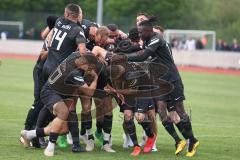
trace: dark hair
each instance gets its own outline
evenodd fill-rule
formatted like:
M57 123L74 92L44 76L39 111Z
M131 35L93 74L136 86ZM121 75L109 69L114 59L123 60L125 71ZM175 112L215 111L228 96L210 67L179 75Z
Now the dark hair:
M140 22L139 26L142 26L149 27L153 28L153 23L157 22L157 17L151 17L147 20L143 20L145 21Z
M128 37L131 41L136 42L140 40L138 39L140 39L138 30L135 26L133 29L132 27L129 31L129 33Z
M118 31L118 26L115 24L108 24L107 27L110 31L115 32L117 29Z
M69 4L64 8L66 9L71 12L73 12L71 13L78 16L81 11L80 8L80 6L76 4L71 3Z
M50 30L53 28L54 28L55 24L56 21L58 17L54 15L51 15L47 17L46 22L47 20L47 25Z
M155 25L153 28L160 30L163 34L164 32L164 28L163 27L159 25Z
M86 54L82 56L87 62L87 63L96 64L98 63L98 60L94 55L90 54Z

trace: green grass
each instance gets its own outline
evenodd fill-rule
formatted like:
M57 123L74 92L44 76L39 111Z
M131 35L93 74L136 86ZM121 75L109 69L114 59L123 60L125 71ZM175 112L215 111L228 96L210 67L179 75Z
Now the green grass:
M182 72L181 74L185 85L185 93L187 99L185 103L186 109L191 111L194 132L196 136L200 141L201 145L196 156L191 159L202 160L221 160L219 159L228 160L239 159L240 143L240 120L239 116L240 112L240 76L219 75L215 75L199 73ZM22 159L26 160L39 159L48 159L43 156L43 149L24 149L19 143L19 134L22 128L27 112L33 101L33 90L32 69L34 65L33 61L13 60L3 60L0 70L0 155L0 159ZM185 159L184 155L178 157L174 156L174 142L167 134L159 122L158 147L160 151L156 153L146 155L142 155L137 158L133 158L129 156L131 149L122 149L122 138L121 115L116 108L114 114L113 139L113 147L118 152L114 154L109 154L105 153L100 150L100 146L98 143L95 151L91 153L73 154L70 150L70 146L66 149L56 149L56 155L52 159L65 159L69 160L74 159L95 160L116 159L156 159L160 160ZM138 127L139 138L142 134L142 130ZM80 110L80 105L77 109Z

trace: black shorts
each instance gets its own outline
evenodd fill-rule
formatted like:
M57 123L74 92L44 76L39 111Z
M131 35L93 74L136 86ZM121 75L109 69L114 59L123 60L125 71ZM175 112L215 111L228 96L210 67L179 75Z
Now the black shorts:
M167 107L168 111L174 111L176 108L176 104L181 101L185 100L184 92L184 88L183 84L181 80L177 80L179 81L173 82L174 88L174 90L170 93L169 98L169 100L167 100Z
M181 101L185 100L184 91L184 87L182 81L180 80L182 79L178 80L174 82L172 82L172 83L174 87L173 91L170 93L164 96L159 97L155 98L154 99L155 104L156 102L157 101L162 101L167 102L167 107L168 111L174 111L176 108L176 104L180 101Z
M41 99L44 105L48 108L51 113L53 113L53 105L57 103L58 102L62 102L65 100L63 99L68 99L72 97L68 96L61 95L56 92L51 88L46 84L48 83L46 83L43 88L41 92Z
M149 110L155 109L155 106L153 102L153 99L138 99L135 105L131 106L133 105L126 104L120 105L120 112L124 112L124 110L130 110L134 113L137 112L141 113L145 113Z

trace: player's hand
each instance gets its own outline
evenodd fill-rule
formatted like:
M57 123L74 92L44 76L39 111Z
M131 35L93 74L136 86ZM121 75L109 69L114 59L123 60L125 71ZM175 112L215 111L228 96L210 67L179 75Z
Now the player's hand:
M172 122L176 124L180 122L180 118L176 111L172 111L170 112L169 113L169 117L170 117Z
M101 57L98 57L100 62L104 65L106 65L107 67L108 63Z
M135 115L136 118L138 122L143 122L145 118L145 114L144 113L140 113L138 111Z
M94 79L97 79L98 77L97 73L93 70L93 69L89 71L86 73L94 77Z
M116 93L116 90L113 88L106 86L104 87L104 91L106 91L108 93Z
M125 98L122 94L118 93L117 92L117 97L121 100L121 104L124 104L125 102Z

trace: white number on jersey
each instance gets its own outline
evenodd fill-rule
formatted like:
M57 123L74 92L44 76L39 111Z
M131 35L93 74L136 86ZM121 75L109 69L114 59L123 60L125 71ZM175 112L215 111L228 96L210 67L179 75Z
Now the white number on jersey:
M54 34L52 38L51 45L52 47L52 44L53 40L57 40L58 42L57 48L55 49L60 50L60 48L62 44L62 43L64 40L67 34L66 32L63 33L61 37L60 36L62 32L63 31L56 29L58 28L54 28Z

